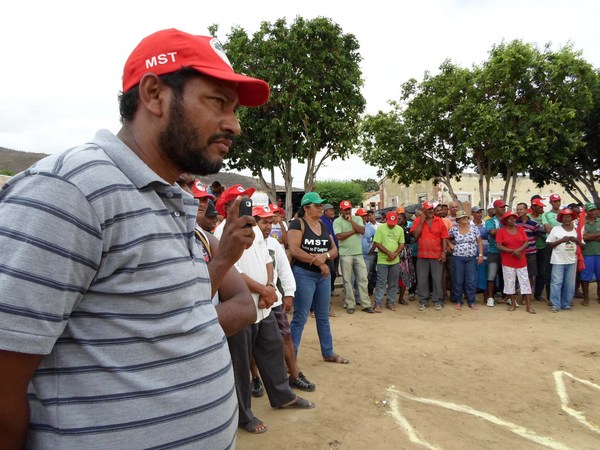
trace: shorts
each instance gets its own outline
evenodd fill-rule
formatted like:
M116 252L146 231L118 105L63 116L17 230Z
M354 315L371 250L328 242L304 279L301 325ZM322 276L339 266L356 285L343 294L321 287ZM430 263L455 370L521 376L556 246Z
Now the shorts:
M281 305L272 308L281 334L283 336L291 335L291 331L289 323L286 312L284 310L283 305Z
M488 253L487 258L487 281L495 281L500 265L501 258L499 253Z
M600 255L593 255L585 256L584 254L585 269L579 273L579 280L585 282L600 281Z
M531 254L526 254L527 264L527 269L530 280L537 276L538 271L537 268L537 262L536 253L529 253Z
M516 283L517 277L519 282L520 292L523 295L530 294L532 293L527 270L527 267L517 268L502 266L504 285L503 293L509 295L516 294Z

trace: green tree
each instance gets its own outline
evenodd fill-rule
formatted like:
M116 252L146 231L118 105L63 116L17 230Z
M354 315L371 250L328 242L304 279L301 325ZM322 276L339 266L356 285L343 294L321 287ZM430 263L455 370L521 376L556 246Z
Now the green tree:
M535 166L530 166L530 177L541 187L551 182L560 184L575 199L582 202L592 201L596 202L600 201L600 197L597 184L600 180L600 72L582 59L578 53L574 53L567 49L556 55L554 77L565 81L557 84L574 98L571 107L570 124L571 134L557 133L561 137L552 144L550 152L562 155L562 162L558 164ZM591 104L587 100L588 92L591 97ZM592 195L590 199L586 194L586 190ZM568 151L574 147L575 151Z
M332 181L319 181L315 183L315 191L318 192L321 197L325 199L327 203L331 203L337 212L339 212L339 203L343 200L349 200L354 207L361 205L363 201L363 190L360 184L354 182Z
M356 179L350 180L354 183L359 184L362 188L364 192L370 192L379 191L379 185L378 181L372 178L365 179L367 180Z
M456 120L456 112L462 102L470 81L470 73L446 60L440 67L440 74L433 76L426 71L423 81L417 82L414 78L404 83L400 102L391 101L392 111L366 117L363 126L363 158L391 178L407 186L414 182L429 179L444 182L448 187L452 198L457 198L452 189L452 180L460 177L468 164L467 149L462 138L462 124Z
M283 18L273 23L263 22L258 31L251 36L241 27L234 27L224 45L237 70L268 81L271 87L271 97L267 104L259 108L241 109L238 115L244 132L229 154L228 167L235 169L250 169L273 199L275 188L275 170L280 171L286 185L287 199L291 199L293 161L308 164L303 186L307 192L313 189L318 171L325 161L345 158L355 151L360 118L365 106L365 100L360 91L363 82L361 78L359 44L354 35L344 34L340 26L325 17L308 20L298 17L289 27ZM270 170L270 184L263 178L262 169ZM292 211L289 204L285 210Z

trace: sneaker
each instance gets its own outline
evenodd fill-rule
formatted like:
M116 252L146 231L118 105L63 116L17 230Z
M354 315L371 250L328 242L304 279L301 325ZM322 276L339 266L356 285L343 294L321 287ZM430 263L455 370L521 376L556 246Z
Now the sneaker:
M372 314L375 312L373 308L374 307L365 307L367 308L363 308L362 311L367 313Z
M262 397L264 394L264 389L260 378L256 377L252 378L251 385L251 389L252 389L251 393L253 397Z
M442 303L439 303L439 302L435 304L435 309L436 311L440 311L441 310L443 306L442 307Z
M558 308L554 307L553 305L550 310L552 311L550 312L557 313L559 311Z
M494 299L491 297L487 299L487 303L486 303L488 307L493 307L494 305Z
M427 305L423 304L420 304L418 309L420 310L418 311L422 311L421 312L426 310L427 309Z
M354 314L355 310L354 308L347 308L346 311L349 314Z
M304 391L309 392L315 391L316 385L312 383L300 372L299 377L295 378L289 378L289 387L294 388Z

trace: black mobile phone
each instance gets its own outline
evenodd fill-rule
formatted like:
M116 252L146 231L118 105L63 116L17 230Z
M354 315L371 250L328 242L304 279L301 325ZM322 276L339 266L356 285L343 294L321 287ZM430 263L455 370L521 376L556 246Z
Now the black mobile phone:
M243 197L241 200L239 208L239 215L240 217L245 216L252 216L252 209L253 203L251 198L247 197Z

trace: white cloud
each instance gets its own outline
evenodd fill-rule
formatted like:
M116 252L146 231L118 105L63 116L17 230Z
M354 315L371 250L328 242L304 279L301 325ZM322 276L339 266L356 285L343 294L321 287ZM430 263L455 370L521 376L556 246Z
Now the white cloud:
M388 109L387 100L399 98L401 84L412 77L420 79L426 69L434 73L442 61L448 58L466 67L482 62L493 45L505 40L520 39L543 46L547 41L559 46L571 41L593 65L600 68L600 48L597 44L597 19L600 15L600 2L593 0L520 0L487 1L463 0L434 0L419 2L394 2L375 0L368 3L355 4L337 0L305 0L301 2L262 1L192 2L178 0L164 1L108 1L96 3L57 0L13 2L0 17L0 48L3 60L0 96L0 146L29 151L54 153L90 139L98 128L107 128L114 132L119 129L117 100L123 65L130 52L144 36L160 29L173 27L199 34L207 34L209 25L216 23L220 26L219 36L224 39L233 24L241 26L250 32L256 31L261 22L286 17L289 24L298 15L308 18L319 16L329 17L341 26L344 32L355 34L361 46L364 89L369 114ZM374 178L377 171L352 157L349 161L332 163L321 174L322 178ZM301 183L303 175L299 166L295 184Z

